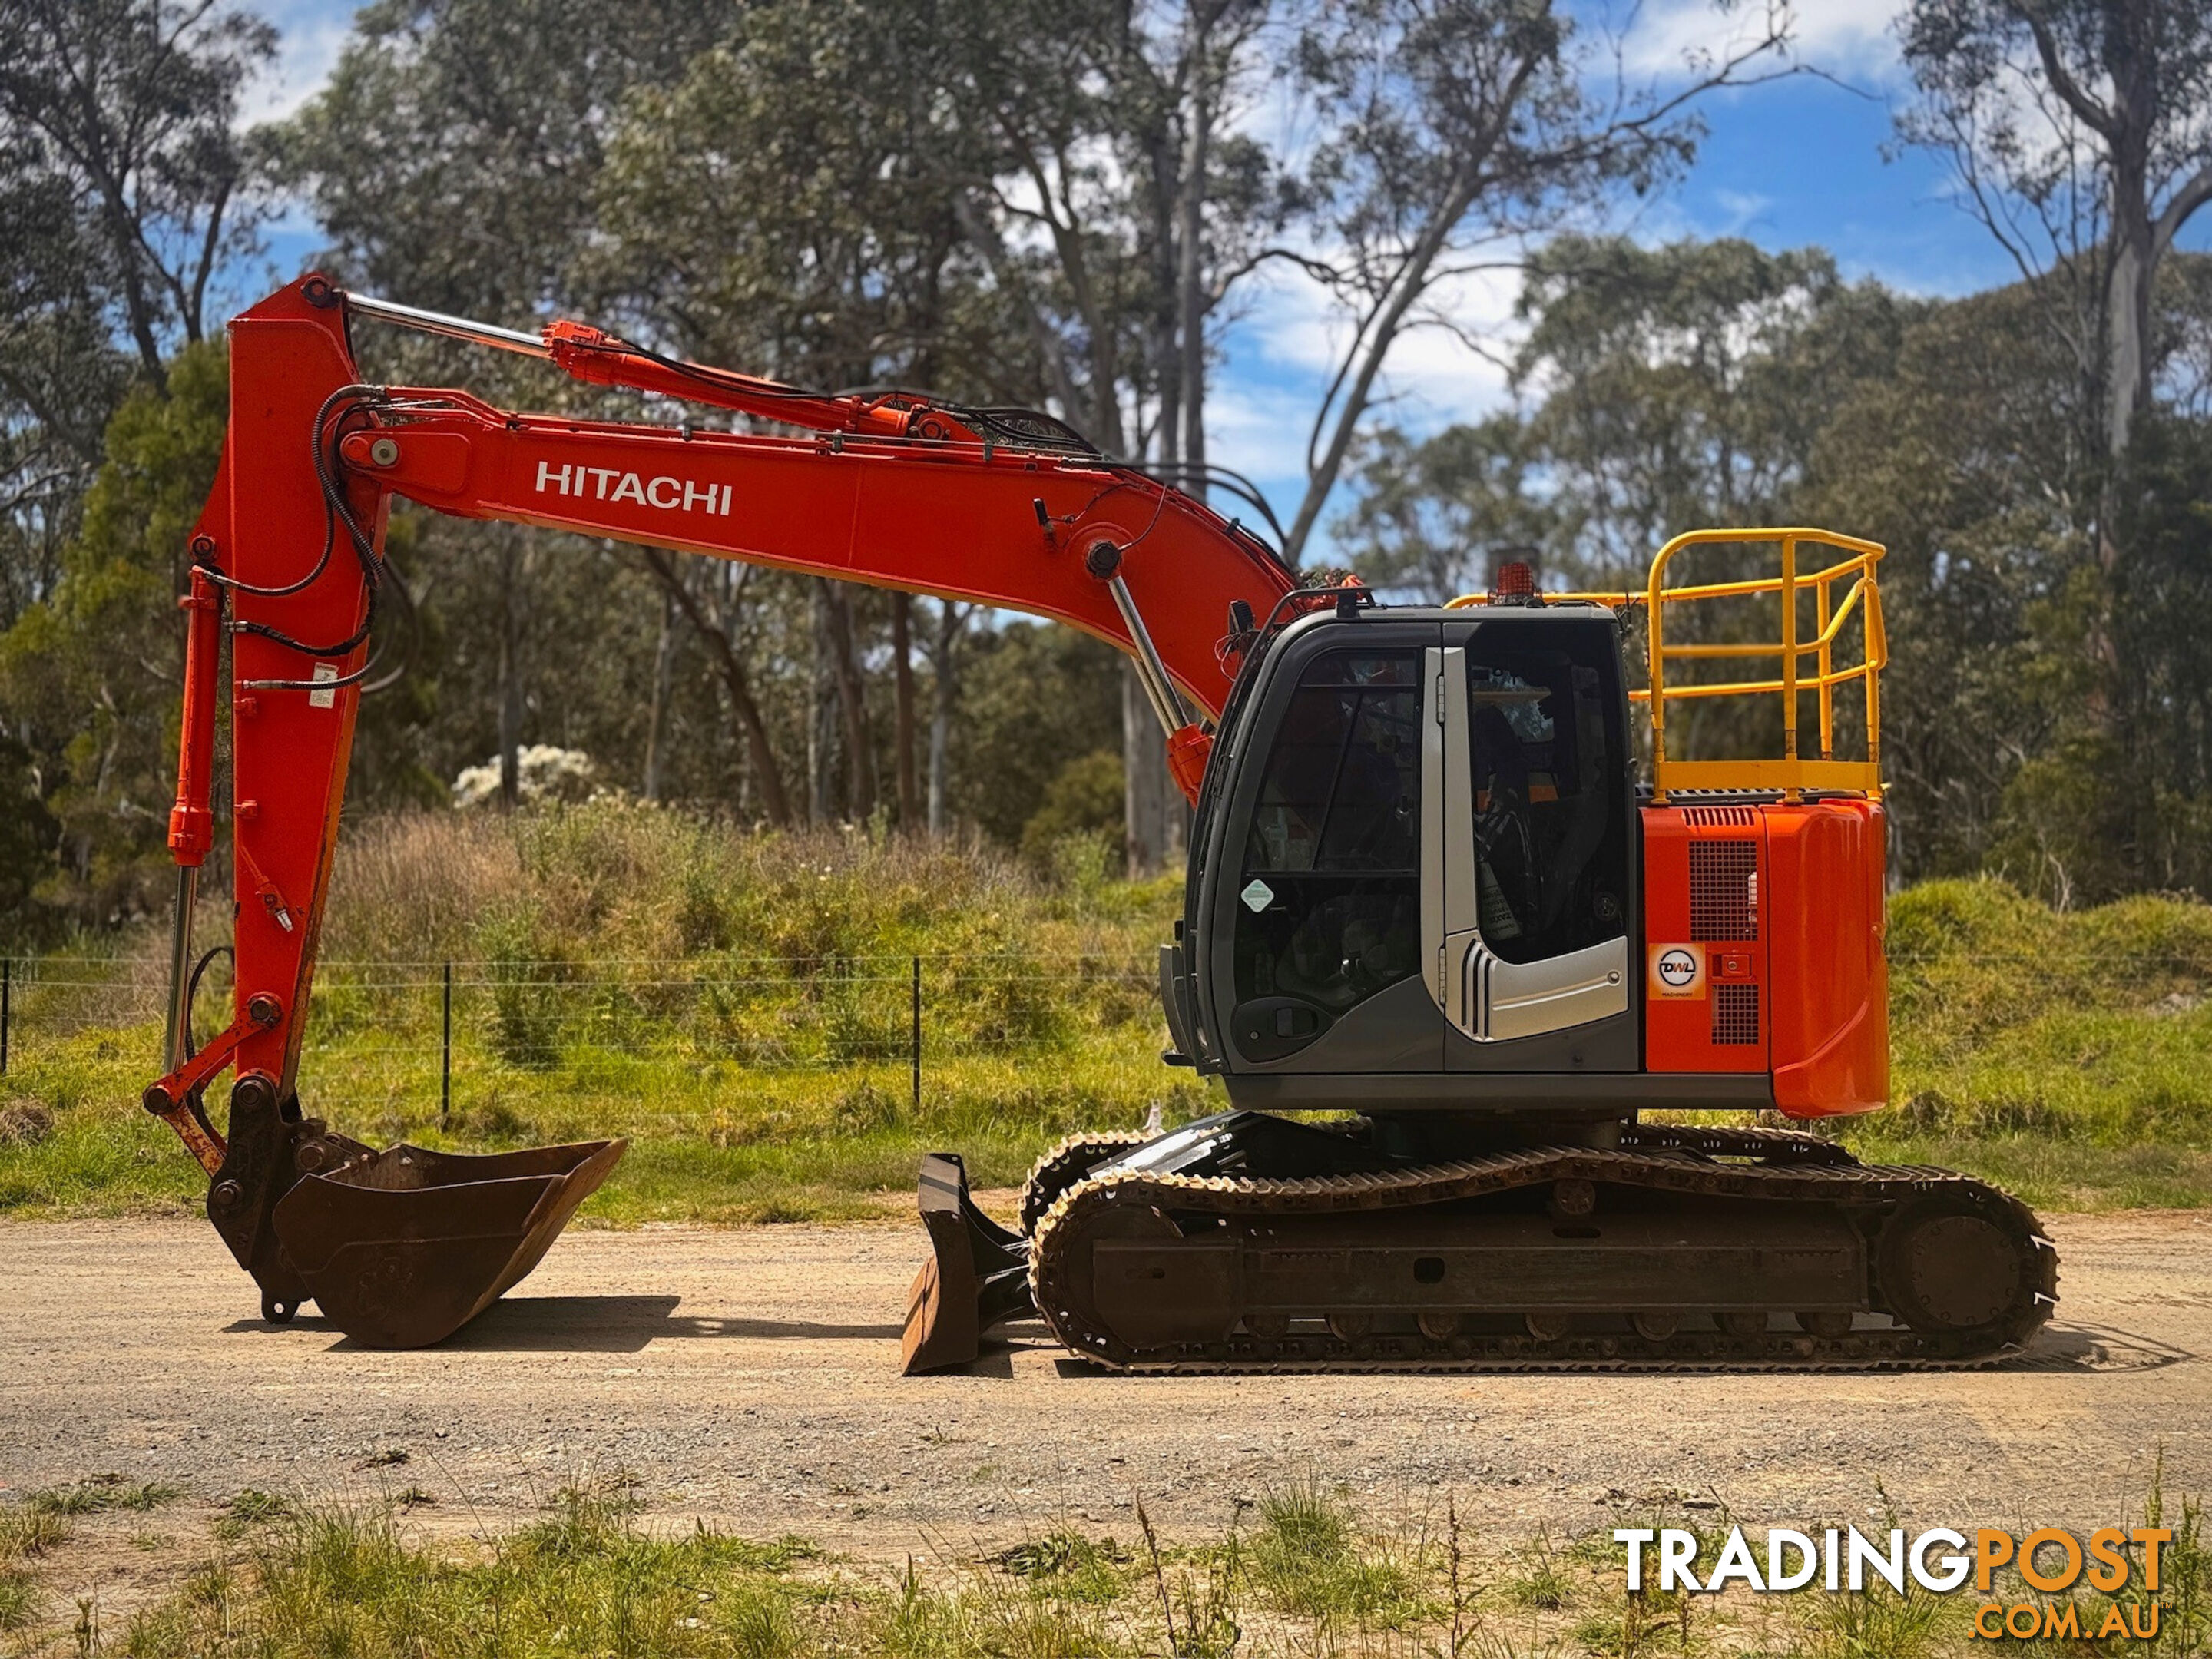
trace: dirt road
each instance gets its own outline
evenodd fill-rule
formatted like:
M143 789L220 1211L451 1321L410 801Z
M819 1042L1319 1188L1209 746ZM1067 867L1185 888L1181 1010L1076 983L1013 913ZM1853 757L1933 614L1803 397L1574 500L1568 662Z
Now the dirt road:
M1794 1523L1860 1520L1880 1504L1877 1481L1908 1518L1929 1523L2106 1523L2140 1490L2160 1442L2173 1486L2202 1493L2212 1481L2212 1214L2058 1218L2063 1311L2030 1354L1996 1372L1924 1376L1118 1379L1063 1365L1040 1331L967 1374L908 1381L895 1376L899 1320L921 1240L910 1226L571 1233L521 1290L440 1349L393 1354L356 1351L312 1317L284 1328L259 1322L253 1289L204 1225L181 1222L0 1224L0 1486L20 1490L111 1471L219 1498L243 1487L314 1496L422 1488L454 1524L514 1518L581 1474L632 1471L658 1514L707 1516L751 1534L796 1531L866 1556L913 1548L918 1528L964 1543L1074 1520L1127 1529L1133 1498L1174 1531L1215 1527L1237 1499L1304 1473L1345 1482L1372 1504L1419 1508L1449 1491L1489 1528L1592 1526L1662 1494L1721 1499L1753 1518Z

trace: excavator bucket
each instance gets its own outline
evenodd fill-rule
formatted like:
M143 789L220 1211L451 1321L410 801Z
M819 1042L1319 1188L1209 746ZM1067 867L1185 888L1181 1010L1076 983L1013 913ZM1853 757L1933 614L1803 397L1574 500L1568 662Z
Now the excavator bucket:
M330 1320L353 1340L374 1349L413 1348L435 1343L459 1328L532 1271L576 1210L620 1160L627 1142L615 1139L482 1155L452 1155L402 1144L320 1174L304 1174L276 1205L272 1217L277 1240L305 1287Z
M1035 1311L1028 1276L1028 1241L991 1219L973 1202L963 1160L956 1154L938 1152L922 1159L918 1186L918 1207L933 1250L913 1281L902 1343L902 1374L909 1376L966 1364L978 1358L981 1336L999 1325Z

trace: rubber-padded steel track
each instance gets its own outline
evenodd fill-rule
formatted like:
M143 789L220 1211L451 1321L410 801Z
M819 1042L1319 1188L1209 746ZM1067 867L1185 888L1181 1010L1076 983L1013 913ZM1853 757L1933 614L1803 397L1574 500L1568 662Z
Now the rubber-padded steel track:
M1060 1341L1077 1355L1111 1369L1143 1371L1642 1370L1948 1369L1995 1363L2018 1351L2049 1316L2057 1289L2057 1255L2033 1212L2006 1192L1964 1175L1933 1168L1861 1166L1837 1145L1797 1132L1645 1125L1627 1127L1620 1150L1544 1146L1378 1173L1279 1179L1102 1170L1060 1195L1036 1230L1030 1262L1037 1308ZM1494 1195L1570 1179L1698 1200L1753 1198L1817 1206L1844 1213L1872 1235L1904 1205L1931 1199L1994 1224L2019 1255L2018 1293L1997 1319L1968 1331L1920 1332L1897 1326L1831 1337L1771 1329L1759 1335L1685 1329L1658 1341L1629 1333L1572 1332L1558 1338L1463 1332L1442 1341L1410 1331L1347 1339L1333 1334L1291 1332L1270 1341L1238 1329L1221 1340L1135 1346L1083 1311L1074 1243L1123 1212L1168 1217L1184 1226L1218 1216L1233 1224L1293 1217L1375 1215Z

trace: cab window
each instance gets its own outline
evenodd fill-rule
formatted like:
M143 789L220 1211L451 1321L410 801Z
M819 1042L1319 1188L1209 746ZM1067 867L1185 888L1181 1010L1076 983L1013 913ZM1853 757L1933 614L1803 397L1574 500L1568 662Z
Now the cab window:
M1419 653L1331 653L1316 659L1302 674L1267 757L1245 844L1237 902L1235 970L1238 1000L1270 996L1301 997L1337 1015L1419 970L1421 690Z
M1486 946L1506 961L1528 963L1601 943L1624 934L1627 850L1624 768L1608 631L1498 620L1478 628L1467 651L1477 880L1477 922Z

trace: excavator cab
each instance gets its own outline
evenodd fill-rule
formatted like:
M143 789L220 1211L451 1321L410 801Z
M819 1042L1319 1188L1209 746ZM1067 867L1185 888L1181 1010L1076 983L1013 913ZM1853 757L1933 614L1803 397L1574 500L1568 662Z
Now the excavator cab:
M1183 927L1166 963L1167 1006L1179 1053L1224 1079L1233 1104L1256 1109L1359 1109L1464 1104L1469 1073L1548 1078L1636 1070L1639 1053L1627 926L1636 907L1634 833L1619 622L1598 605L1546 605L1475 612L1348 610L1288 630L1258 666L1224 767L1202 794ZM1565 1107L1571 1085L1522 1105Z

